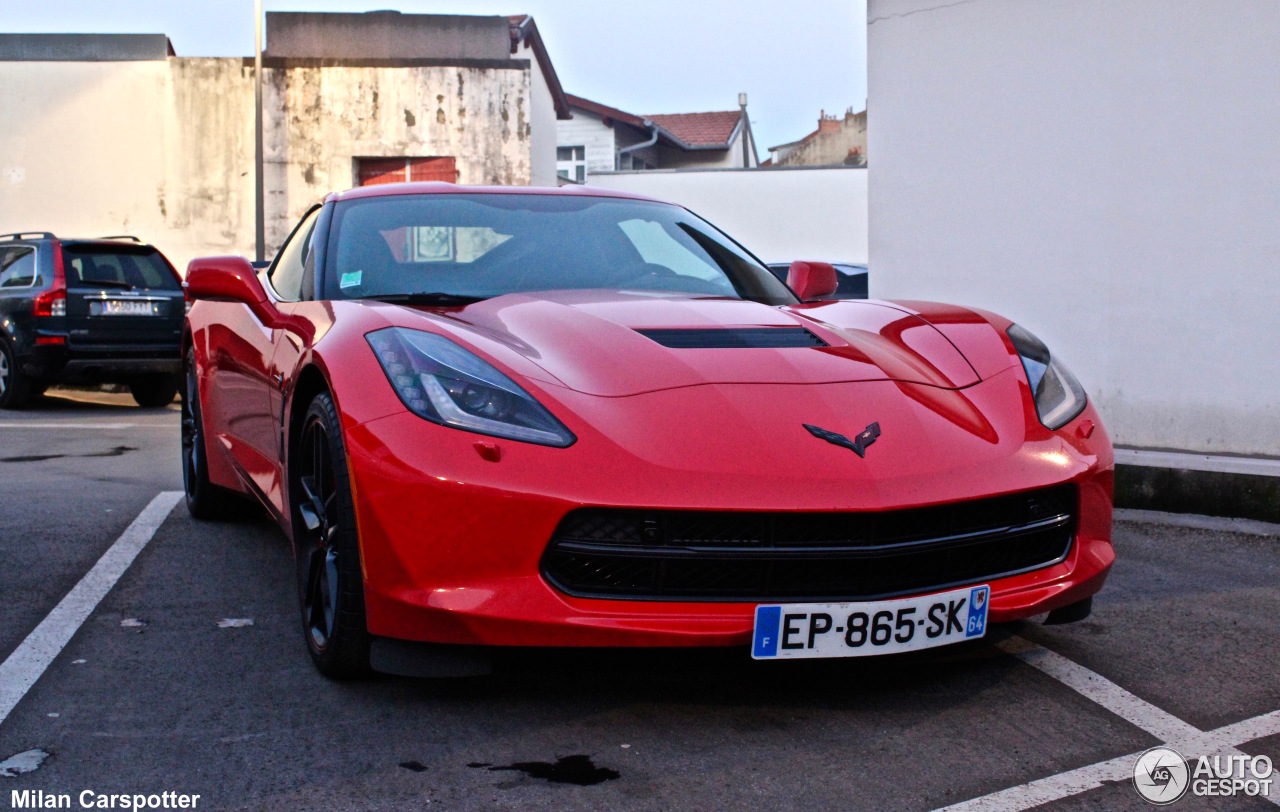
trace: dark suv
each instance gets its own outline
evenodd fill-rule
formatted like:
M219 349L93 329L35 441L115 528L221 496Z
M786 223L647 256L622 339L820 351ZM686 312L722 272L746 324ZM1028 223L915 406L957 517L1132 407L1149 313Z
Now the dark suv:
M185 313L185 298L181 278L169 261L155 248L130 237L61 240L49 233L0 234L0 408L16 408L54 383L126 383L139 406L160 407L172 402L180 383L181 332Z

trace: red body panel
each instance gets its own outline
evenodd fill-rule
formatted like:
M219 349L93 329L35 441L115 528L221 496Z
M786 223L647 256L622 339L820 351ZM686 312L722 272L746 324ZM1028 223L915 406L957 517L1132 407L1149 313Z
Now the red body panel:
M1038 422L1024 372L999 317L940 304L836 301L777 308L747 301L599 291L504 295L463 308L412 308L366 301L276 303L266 323L241 303L198 301L188 318L203 398L210 476L216 484L257 495L290 531L282 432L290 425L294 389L305 370L321 372L339 407L355 496L370 632L387 637L448 643L575 646L740 645L749 642L755 604L581 599L558 593L539 574L539 562L554 529L568 511L583 506L791 511L878 511L940 504L1074 482L1081 493L1076 540L1064 562L992 583L991 620L1025 618L1082 600L1100 589L1115 556L1110 543L1113 460L1110 441L1093 406L1056 432ZM363 336L392 324L446 335L516 380L578 437L568 449L481 436L432 423L409 412L396 395ZM670 349L635 332L646 327L804 326L830 346L784 349ZM883 432L865 459L807 434L803 422L854 435L875 420ZM1075 429L1085 420L1098 427L1087 438Z

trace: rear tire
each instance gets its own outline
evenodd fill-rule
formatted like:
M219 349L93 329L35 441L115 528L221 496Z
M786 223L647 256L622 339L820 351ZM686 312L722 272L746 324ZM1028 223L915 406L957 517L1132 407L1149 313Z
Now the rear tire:
M5 338L0 338L0 409L19 409L25 405L31 394L30 381L21 371L12 350L11 344Z
M129 388L133 398L138 405L145 408L162 408L169 405L178 394L182 384L182 377L177 374L167 375L152 375L130 381Z
M184 488L188 511L195 518L203 520L222 520L239 518L248 512L246 501L232 492L213 484L209 479L204 430L200 405L194 350L189 350L184 362L184 378L187 386L183 387L181 426Z
M359 545L340 418L331 395L322 392L313 399L304 417L298 442L292 451L290 469L294 542L303 635L314 664L323 675L338 679L351 679L368 674L370 642L367 626Z

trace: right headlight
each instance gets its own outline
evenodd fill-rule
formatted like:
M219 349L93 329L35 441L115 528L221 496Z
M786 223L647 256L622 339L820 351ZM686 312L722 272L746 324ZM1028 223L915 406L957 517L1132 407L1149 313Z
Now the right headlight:
M555 447L567 447L576 440L575 436L543 406L514 381L487 362L445 337L428 332L392 326L369 333L366 338L398 396L412 412L429 421L471 432Z
M1033 395L1038 416L1042 424L1051 430L1061 428L1081 413L1086 406L1087 398L1082 386L1062 362L1052 356L1046 345L1028 331L1015 324L1009 327L1007 333L1020 357Z

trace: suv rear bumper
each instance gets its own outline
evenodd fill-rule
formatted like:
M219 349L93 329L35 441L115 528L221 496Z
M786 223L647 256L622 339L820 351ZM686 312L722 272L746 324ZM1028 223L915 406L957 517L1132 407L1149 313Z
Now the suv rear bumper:
M124 382L143 375L180 373L181 369L180 346L105 348L97 345L90 348L60 345L35 346L30 356L23 361L23 372L36 379L66 383L83 383L90 384Z

